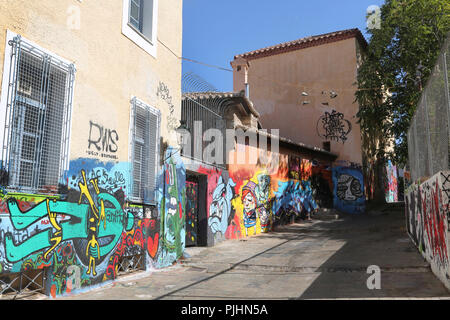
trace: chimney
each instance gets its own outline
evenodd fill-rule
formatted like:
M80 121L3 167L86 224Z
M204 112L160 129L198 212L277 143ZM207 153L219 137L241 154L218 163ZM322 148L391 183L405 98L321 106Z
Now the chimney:
M233 90L234 92L238 92L245 91L245 95L248 99L249 97L249 89L248 76L249 64L247 60L241 57L238 57L230 63L233 69Z

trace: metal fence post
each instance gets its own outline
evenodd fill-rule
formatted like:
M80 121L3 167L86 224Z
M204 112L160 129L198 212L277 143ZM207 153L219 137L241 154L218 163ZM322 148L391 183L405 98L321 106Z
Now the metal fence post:
M426 128L426 133L427 141L428 147L427 145L428 158L428 162L429 176L433 175L434 174L433 169L433 162L432 149L430 133L430 126L428 110L428 104L427 99L426 88L423 92L423 99L425 116Z
M449 92L447 64L447 59L446 61L447 55L447 53L445 50L443 54L442 54L444 70L443 69L444 76L445 96L446 101L447 105L447 135L449 140L447 142L447 146L449 155L448 162L449 160L448 167L449 169L450 165L450 99ZM446 50L449 48L447 46Z

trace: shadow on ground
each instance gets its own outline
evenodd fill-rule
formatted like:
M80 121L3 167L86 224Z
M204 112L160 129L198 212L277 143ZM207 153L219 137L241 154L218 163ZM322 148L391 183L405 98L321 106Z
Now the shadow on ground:
M432 274L428 264L422 257L407 235L403 207L393 207L359 216L349 215L342 215L343 219L330 223L321 223L309 230L311 237L314 233L319 237L327 237L334 240L346 241L344 245L324 263L319 268L320 276L297 298L301 299L368 298L379 298L414 297L418 298L435 297L448 297L449 293L443 284ZM372 265L378 266L381 271L380 276L380 289L368 289L367 280L373 274L367 272L367 268Z

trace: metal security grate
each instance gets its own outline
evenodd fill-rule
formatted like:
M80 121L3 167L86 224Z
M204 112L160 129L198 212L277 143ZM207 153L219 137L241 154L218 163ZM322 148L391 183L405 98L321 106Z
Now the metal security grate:
M182 155L186 157L200 161L204 161L208 159L203 159L203 153L198 154L197 150L204 151L209 142L204 140L203 136L206 131L210 129L218 129L222 132L222 137L226 138L226 121L223 115L223 109L226 104L226 99L222 98L201 98L195 97L196 93L185 93L182 98L181 119L186 122L191 134L191 143L190 150L183 149ZM217 163L216 166L225 167L225 163ZM223 145L223 155L226 155L225 142ZM195 136L197 133L198 137Z
M159 158L159 142L160 120L160 112L133 97L132 102L132 150L133 180L132 193L134 200L143 201L147 203L153 203L155 200L155 195L157 167L157 161Z
M121 275L125 273L130 273L136 271L145 270L145 259L143 254L137 254L129 256L124 256L119 259L118 264L117 271L118 275Z
M9 72L9 83L2 154L2 164L9 173L9 188L35 192L40 191L55 191L68 161L68 149L73 87L75 69L73 65L69 65L41 51L35 47L22 40L20 36L16 36L9 44L12 48L11 53L11 66Z
M32 270L15 273L8 274L4 277L0 279L0 299L11 299L26 298L33 294L38 293L45 294L45 279L46 268L41 270Z

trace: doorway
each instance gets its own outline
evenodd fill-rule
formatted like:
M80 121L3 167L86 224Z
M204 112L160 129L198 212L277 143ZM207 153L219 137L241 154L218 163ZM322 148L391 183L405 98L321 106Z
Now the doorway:
M186 180L186 246L196 246L198 241L198 195L198 181L193 181L198 179L189 178L191 179Z
M186 217L185 222L186 237L185 246L201 246L206 245L205 241L207 232L205 223L206 217L206 177L192 173L187 173L186 178Z

